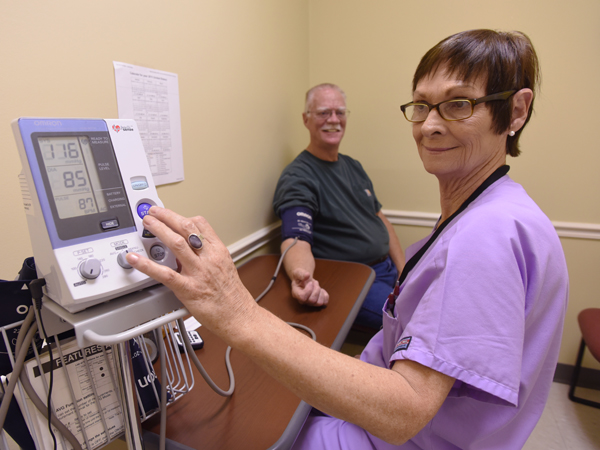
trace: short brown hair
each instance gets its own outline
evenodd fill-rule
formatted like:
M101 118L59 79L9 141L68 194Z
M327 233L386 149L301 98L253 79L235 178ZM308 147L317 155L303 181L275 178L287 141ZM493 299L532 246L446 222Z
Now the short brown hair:
M486 95L512 90L531 89L535 94L540 82L539 62L531 41L524 33L516 31L506 32L483 29L478 29L455 34L439 42L424 55L415 72L413 80L413 93L422 78L433 74L443 65L450 73L464 81L471 81L482 77L486 77ZM510 127L512 98L507 101L496 101L485 103L491 111L496 134L504 133ZM526 120L522 128L515 131L515 136L507 136L506 153L514 157L520 154L518 142L521 132L529 120L533 110L533 99Z

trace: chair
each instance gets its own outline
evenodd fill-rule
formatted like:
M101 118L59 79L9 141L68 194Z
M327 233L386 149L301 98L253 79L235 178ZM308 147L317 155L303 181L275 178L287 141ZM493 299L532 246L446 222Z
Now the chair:
M574 394L580 374L582 362L586 345L596 360L600 361L600 308L589 308L580 312L578 316L578 322L582 334L582 338L575 366L568 396L570 400L600 409L600 403L575 396Z
M361 325L354 323L351 328L345 340L347 343L360 346L365 347L371 339L380 329L377 329Z

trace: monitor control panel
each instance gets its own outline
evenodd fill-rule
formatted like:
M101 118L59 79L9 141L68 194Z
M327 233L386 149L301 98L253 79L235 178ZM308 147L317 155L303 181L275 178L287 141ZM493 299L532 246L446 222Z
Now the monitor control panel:
M158 263L176 269L175 256L160 240L144 229L142 220L152 205L163 206L158 196L137 125L134 120L112 119L19 118L13 121L12 125L22 164L20 179L23 200L38 276L46 279L45 295L72 313L155 284L154 280L132 268L124 256L129 252L139 253Z

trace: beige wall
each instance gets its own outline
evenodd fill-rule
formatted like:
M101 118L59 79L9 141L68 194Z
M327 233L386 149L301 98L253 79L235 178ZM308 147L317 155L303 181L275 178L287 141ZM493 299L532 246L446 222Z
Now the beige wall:
M186 215L204 214L228 245L274 222L269 201L279 172L308 141L300 120L304 91L311 85L328 80L345 88L352 113L342 151L358 158L369 172L385 209L424 212L438 212L437 182L422 170L408 126L397 107L410 99L411 76L423 52L454 31L481 27L524 30L533 40L542 62L543 88L536 101L536 113L522 139L523 156L511 161L511 176L522 183L553 221L600 224L600 210L596 207L600 181L596 173L600 160L595 139L600 45L599 32L600 4L595 0L505 0L472 0L413 2L394 0L207 0L172 2L149 0L141 6L114 0L99 2L19 2L0 0L0 59L3 71L0 91L0 146L4 159L0 171L0 188L4 217L0 230L5 237L0 277L12 278L31 250L18 191L19 162L9 122L21 116L117 117L112 60L178 73L179 81L186 181L158 188L164 204ZM583 307L598 306L600 242L590 240L562 239L571 274L571 296L560 362L573 364L579 337L575 316ZM404 246L428 233L423 227L396 226Z
M410 101L412 75L422 55L440 40L453 33L471 28L517 29L529 35L537 49L542 68L542 90L536 101L536 112L522 138L522 156L509 160L512 177L522 184L552 220L600 224L600 210L598 206L600 154L596 136L598 116L596 104L600 98L600 84L597 80L600 69L600 3L596 0L544 1L516 0L430 0L425 2L389 0L311 0L310 5L310 84L328 81L339 83L348 95L348 107L352 112L342 150L361 161L374 182L377 194L385 209L424 212L439 212L437 181L423 170L412 139L411 128L402 116L398 105ZM600 269L600 242L562 238L571 276L571 295L560 358L561 363L573 365L580 337L576 321L577 312L586 307L600 306L600 277L594 274ZM405 245L427 234L427 230L419 227L395 226L401 240ZM589 359L586 365L600 367Z
M0 0L0 60L2 76L0 86L0 145L3 157L0 173L1 204L5 219L0 222L4 256L0 262L0 278L14 278L23 259L32 254L17 182L20 164L10 125L12 120L21 116L117 118L113 60L177 73L179 78L185 171L185 182L159 187L159 194L166 205L188 216L201 214L208 218L226 244L230 244L275 221L270 202L276 181L283 166L291 160L305 139L301 118L304 93L308 86L308 8L306 0L234 0L166 2L154 0L133 3L111 0L99 2L62 1L58 2Z
M351 115L343 150L360 159L376 183L377 193L386 209L435 212L439 210L437 184L422 168L411 134L411 127L402 116L398 106L411 100L412 75L420 59L429 48L448 35L471 28L517 29L529 34L538 52L542 69L542 90L536 101L536 112L522 138L523 155L515 159L509 158L512 177L521 182L551 219L557 221L600 223L600 208L596 207L600 181L597 171L600 166L600 155L595 134L598 120L595 104L600 98L600 84L597 80L600 67L600 2L593 0L504 0L470 0L413 2L393 0L313 0L310 4L310 80L312 84L328 80L338 83L346 90ZM580 91L584 95L576 107L570 106Z

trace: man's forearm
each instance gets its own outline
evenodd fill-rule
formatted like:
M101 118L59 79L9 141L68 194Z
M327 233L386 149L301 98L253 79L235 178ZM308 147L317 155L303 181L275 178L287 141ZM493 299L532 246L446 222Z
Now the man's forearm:
M315 261L312 253L311 246L308 242L299 239L294 246L287 252L283 262L286 272L291 279L293 279L292 275L293 269L301 268L309 272L312 278L315 267ZM281 245L281 252L283 253L295 240L291 238L285 240Z

